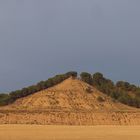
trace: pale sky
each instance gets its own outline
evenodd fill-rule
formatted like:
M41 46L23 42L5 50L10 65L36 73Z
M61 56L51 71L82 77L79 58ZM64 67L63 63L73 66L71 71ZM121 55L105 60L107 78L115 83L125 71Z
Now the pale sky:
M36 83L42 80L45 80L54 75L72 70L79 71L77 72L85 71L93 73L98 71L114 81L123 80L140 85L140 0L0 0L0 92L6 92L22 88Z

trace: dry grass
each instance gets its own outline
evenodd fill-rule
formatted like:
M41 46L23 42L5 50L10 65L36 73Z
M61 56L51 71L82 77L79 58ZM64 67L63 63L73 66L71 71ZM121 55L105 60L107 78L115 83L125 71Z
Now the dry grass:
M140 138L140 126L49 126L31 125L0 125L0 139L3 140L119 140L139 140Z

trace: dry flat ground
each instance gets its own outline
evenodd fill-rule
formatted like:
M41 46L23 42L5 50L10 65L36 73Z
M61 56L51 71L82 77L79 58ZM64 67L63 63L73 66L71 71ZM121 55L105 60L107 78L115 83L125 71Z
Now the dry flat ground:
M52 126L30 125L0 125L0 140L119 140L140 140L140 126Z

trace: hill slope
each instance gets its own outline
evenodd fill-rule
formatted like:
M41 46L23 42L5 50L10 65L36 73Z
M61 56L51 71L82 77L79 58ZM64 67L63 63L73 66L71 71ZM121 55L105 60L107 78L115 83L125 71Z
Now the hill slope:
M113 100L99 91L95 88L77 79L70 78L53 87L46 90L41 91L29 96L22 98L19 99L12 104L8 106L7 106L3 108L12 109L30 109L42 110L40 109L47 110L59 110L76 111L80 110L85 111L97 111L95 110L101 111L110 110L114 111L123 110L133 110L133 108L127 106L117 102L113 102ZM104 101L99 101L98 99L100 96L103 100ZM87 91L90 90L89 92Z
M95 88L77 79L70 78L53 87L46 90L41 91L23 98L16 100L13 104L0 108L0 123L26 123L49 124L83 124L87 125L96 124L140 124L140 115L139 110L122 104L114 101L109 97L99 91Z

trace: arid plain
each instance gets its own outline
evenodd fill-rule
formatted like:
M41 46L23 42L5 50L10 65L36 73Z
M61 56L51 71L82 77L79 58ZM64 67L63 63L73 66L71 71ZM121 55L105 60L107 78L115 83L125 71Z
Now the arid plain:
M139 140L140 138L140 126L57 126L37 125L0 125L0 139L3 140Z

